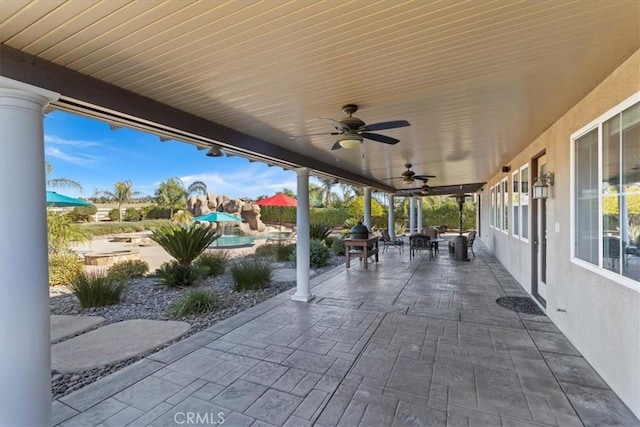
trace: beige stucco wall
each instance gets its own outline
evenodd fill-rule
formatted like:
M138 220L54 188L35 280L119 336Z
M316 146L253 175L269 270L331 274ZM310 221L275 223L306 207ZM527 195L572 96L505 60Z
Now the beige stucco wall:
M555 173L555 184L547 204L548 231L547 314L633 412L640 417L640 291L630 288L571 262L570 183L570 135L583 127L640 90L640 50L638 50L521 153L509 162L513 171L546 149L548 170ZM508 175L499 173L488 182L482 194L482 240L492 251L524 288L531 291L531 246L503 233L489 228L491 202L489 188Z

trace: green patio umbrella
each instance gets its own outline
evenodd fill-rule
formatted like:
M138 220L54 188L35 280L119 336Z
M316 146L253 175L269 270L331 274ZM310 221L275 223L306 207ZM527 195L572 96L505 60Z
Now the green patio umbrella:
M93 205L89 202L76 198L60 194L56 192L52 191L46 191L46 202L47 206L52 207L68 207L89 206Z

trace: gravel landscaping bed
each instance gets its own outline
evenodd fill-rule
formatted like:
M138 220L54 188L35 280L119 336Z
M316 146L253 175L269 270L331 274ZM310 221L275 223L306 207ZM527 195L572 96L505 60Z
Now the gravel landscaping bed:
M232 288L231 274L227 273L221 276L207 278L196 286L184 289L171 288L158 284L159 279L151 277L130 280L124 292L121 303L107 307L82 308L74 295L69 292L68 288L59 286L50 288L50 304L51 314L101 316L106 319L106 324L135 319L168 320L167 312L170 305L191 289L201 289L215 292L220 303L214 311L203 315L185 317L171 320L186 321L192 325L189 331L180 338L139 356L118 362L118 363L82 372L64 374L52 370L52 398L56 399L93 382L212 325L270 298L295 286L295 282L272 282L269 288L258 291L235 292ZM344 256L333 256L328 265L314 270L316 276L345 263ZM296 268L293 263L274 263L274 268ZM58 342L71 338L66 337Z

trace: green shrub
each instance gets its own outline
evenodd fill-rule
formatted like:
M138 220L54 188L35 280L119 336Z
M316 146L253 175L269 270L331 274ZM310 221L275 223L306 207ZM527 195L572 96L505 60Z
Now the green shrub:
M217 237L215 229L211 227L197 223L186 226L178 226L174 225L162 227L152 232L151 238L155 241L170 255L181 265L190 265L200 254L206 250Z
M182 265L175 261L170 261L162 264L156 271L156 275L161 279L161 283L170 287L188 287L193 285L207 274L203 267L188 265Z
M79 275L76 279L69 287L78 299L82 307L97 307L116 304L120 302L121 296L125 286L123 282L113 277L111 277L103 271L98 271L94 272L86 272Z
M216 276L224 274L227 265L230 258L230 254L225 250L216 250L202 253L195 261L195 265L198 267L205 267L209 270L207 272L209 276Z
M172 219L172 223L178 225L182 225L186 226L192 223L193 221L193 216L190 211L180 210L176 212L175 212Z
M257 247L256 248L254 254L259 257L266 257L275 256L276 254L277 249L279 245L268 245L264 244L266 245L261 245Z
M235 291L254 290L258 290L269 286L273 270L270 262L264 259L256 258L247 258L238 263L231 266L231 272L233 280L233 287Z
M82 224L79 228L89 236L99 236L124 233L128 232L150 230L154 230L158 228L169 224L168 220L159 220L146 220L133 224L129 223L109 222L92 223Z
M335 239L332 244L331 246L331 250L337 255L345 255L346 248L344 239Z
M140 221L141 219L141 214L136 208L132 207L128 207L125 211L123 219L126 221L130 222L135 221Z
M331 248L333 243L336 239L336 237L331 236L327 236L324 240L325 245L329 248Z
M168 316L175 319L191 315L204 314L213 310L218 304L218 300L215 294L206 291L193 289L188 292L188 293L169 307Z
M328 248L319 240L310 240L310 266L316 268L326 266L330 257L330 253ZM290 255L290 260L295 263L296 261L296 253L294 252Z
M82 206L76 207L70 212L66 215L74 222L86 222L90 221L92 216L96 214L97 208L94 204L89 206Z
M150 205L142 208L142 215L144 219L171 219L171 209L167 208L161 208L157 206Z
M331 227L325 224L310 224L310 238L313 240L318 240L323 241L331 232Z
M332 227L340 227L349 216L348 210L344 208L324 207L326 208L311 208L310 210L309 219L311 223L319 223L326 224Z
M275 245L276 249L276 257L277 261L282 262L288 261L293 253L295 253L296 249L296 244L290 244L288 245Z
M142 260L129 260L116 263L107 269L107 274L111 276L120 280L124 280L139 277L143 277L149 270L149 266L147 262Z
M113 222L120 221L120 216L119 209L117 208L113 208L108 212L108 216L111 221Z
M74 254L50 254L48 262L49 278L49 286L68 285L72 284L75 280L83 271L83 263L81 259Z

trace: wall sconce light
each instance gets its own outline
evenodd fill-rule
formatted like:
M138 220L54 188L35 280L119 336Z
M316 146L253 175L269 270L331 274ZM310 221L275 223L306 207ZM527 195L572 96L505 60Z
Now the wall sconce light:
M509 166L502 166L501 170L503 174L504 173L507 173L511 171L511 167Z
M212 146L206 154L206 156L211 157L220 157L224 156L224 154L220 149L220 148L216 146Z
M550 172L545 172L545 173L537 177L533 186L533 199L547 199L549 194L549 186L554 184L554 174Z

